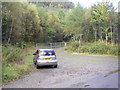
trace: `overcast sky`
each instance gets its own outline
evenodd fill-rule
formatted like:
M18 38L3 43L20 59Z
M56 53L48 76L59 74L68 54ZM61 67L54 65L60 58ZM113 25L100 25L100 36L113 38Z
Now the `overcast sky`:
M76 5L78 1L83 7L88 8L95 4L97 4L97 2L107 1L105 0L69 0L75 3ZM114 7L118 8L118 3L120 0L107 0L113 3ZM119 5L119 7L120 7L120 6Z

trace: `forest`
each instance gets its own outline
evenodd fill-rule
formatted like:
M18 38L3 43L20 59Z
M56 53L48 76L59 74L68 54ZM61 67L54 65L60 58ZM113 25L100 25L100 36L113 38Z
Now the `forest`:
M87 42L94 42L99 40L101 41L105 41L107 46L108 42L114 44L118 43L118 14L112 3L108 2L101 2L95 5L88 9L84 8L78 3L76 7L75 6L72 2L63 3L59 2L44 2L40 3L30 2L3 2L2 5L2 38L3 44L6 43L14 44L18 43L31 42L37 43L44 42L55 42L68 41L72 40L74 42L80 42L78 43Z

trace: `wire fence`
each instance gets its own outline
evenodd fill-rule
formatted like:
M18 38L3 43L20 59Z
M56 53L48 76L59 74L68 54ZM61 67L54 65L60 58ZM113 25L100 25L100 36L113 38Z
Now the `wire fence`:
M51 49L55 48L66 47L66 42L58 42L54 43L37 43L36 45L36 49Z

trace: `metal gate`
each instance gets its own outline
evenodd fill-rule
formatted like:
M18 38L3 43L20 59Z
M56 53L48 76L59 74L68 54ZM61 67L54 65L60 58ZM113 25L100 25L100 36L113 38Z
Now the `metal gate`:
M36 49L50 49L55 48L66 47L66 42L57 42L53 43L37 43L36 45Z

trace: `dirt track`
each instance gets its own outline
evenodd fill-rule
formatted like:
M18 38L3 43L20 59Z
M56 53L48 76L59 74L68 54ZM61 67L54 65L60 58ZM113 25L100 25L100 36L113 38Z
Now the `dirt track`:
M56 52L57 52L57 56L59 61L59 65L58 68L55 68L43 67L39 69L35 69L29 74L24 76L20 79L9 83L9 84L3 87L8 88L63 88L76 87L80 88L83 87L87 87L87 85L85 83L93 78L97 77L101 75L106 75L107 73L118 69L118 58L113 57L109 57L93 56L88 56L74 55L68 54L64 52L63 53L63 49L57 49ZM114 85L113 88L115 88ZM99 86L98 88L100 88ZM107 86L106 87L107 89Z

